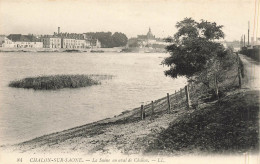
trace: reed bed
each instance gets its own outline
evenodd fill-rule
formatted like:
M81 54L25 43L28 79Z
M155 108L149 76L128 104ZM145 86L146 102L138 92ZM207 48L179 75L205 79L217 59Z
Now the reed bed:
M84 87L101 84L100 80L112 79L111 78L113 77L110 75L53 75L49 76L30 77L15 81L12 81L9 83L9 87L22 88L38 90L55 90L65 88L77 88Z

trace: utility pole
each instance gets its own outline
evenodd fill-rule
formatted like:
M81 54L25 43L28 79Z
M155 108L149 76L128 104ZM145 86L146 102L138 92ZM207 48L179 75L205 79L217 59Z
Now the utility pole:
M248 21L248 47L249 45L249 34L250 30L249 32L250 26L250 21Z
M243 48L243 34L241 37L240 44L241 48Z
M244 36L244 47L246 47L245 38L245 33Z

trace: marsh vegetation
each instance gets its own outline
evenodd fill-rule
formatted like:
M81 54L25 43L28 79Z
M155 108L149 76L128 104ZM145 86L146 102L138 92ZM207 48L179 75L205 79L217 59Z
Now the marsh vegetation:
M65 88L77 88L84 87L101 84L100 80L110 79L113 77L110 75L52 75L50 76L46 76L30 77L15 81L13 81L9 83L9 87L22 88L38 90L53 90Z

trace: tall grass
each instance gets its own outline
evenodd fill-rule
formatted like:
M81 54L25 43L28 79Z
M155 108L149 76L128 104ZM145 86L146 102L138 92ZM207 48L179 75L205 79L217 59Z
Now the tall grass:
M9 83L9 87L21 88L25 88L29 89L31 88L35 90L53 90L65 88L74 88L85 87L93 85L97 85L101 84L100 80L102 80L112 78L112 76L108 75L52 75L50 76L28 77L17 81L13 81Z

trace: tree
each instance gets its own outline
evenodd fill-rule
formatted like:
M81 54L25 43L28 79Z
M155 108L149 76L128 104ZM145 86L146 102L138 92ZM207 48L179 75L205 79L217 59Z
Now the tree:
M139 46L138 43L138 39L136 38L130 38L128 41L128 46L131 47L138 47Z
M209 81L212 81L212 76L215 89L215 93L218 98L218 82L219 78L218 71L222 62L224 57L229 53L221 44L214 41L225 37L222 28L224 26L218 26L214 21L213 23L206 21L202 20L199 22L197 22L191 18L186 18L178 23L177 21L176 27L178 30L174 37L165 40L173 43L165 48L170 53L170 57L165 58L162 63L170 67L170 70L165 71L165 75L175 78L179 76L184 76L189 79L193 76L197 76L206 86L210 87Z
M122 33L118 32L115 32L112 36L113 41L114 45L112 46L117 47L125 46L127 43L128 39L126 35Z
M89 35L87 36L93 39L97 39L101 42L101 46L105 48L110 48L114 47L125 46L127 43L128 38L127 38L125 34L119 32L115 32L112 36L112 33L110 32L89 32L85 34Z

